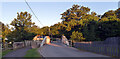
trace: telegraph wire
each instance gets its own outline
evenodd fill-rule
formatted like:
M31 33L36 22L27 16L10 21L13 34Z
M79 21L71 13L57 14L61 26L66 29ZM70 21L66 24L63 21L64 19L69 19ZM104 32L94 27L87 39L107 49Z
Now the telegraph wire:
M42 26L44 26L40 21L37 16L36 16L34 12L26 0L25 1L26 3L34 15L38 21L39 21ZM50 35L50 26L49 28L49 37Z
M25 2L32 12L33 14L42 26L44 26L35 14L34 12L26 0L25 1Z

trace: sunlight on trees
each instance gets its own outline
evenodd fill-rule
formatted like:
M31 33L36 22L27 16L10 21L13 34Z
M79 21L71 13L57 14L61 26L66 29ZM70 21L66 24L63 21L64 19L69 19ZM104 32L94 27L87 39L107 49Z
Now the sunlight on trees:
M63 35L64 35L69 39L76 41L99 41L104 40L108 37L115 37L120 36L120 8L115 10L110 10L106 12L102 15L97 15L97 13L95 12L90 12L90 8L82 6L77 5L73 5L73 6L61 14L62 16L61 18L63 21L56 24L52 25L49 27L47 26L40 28L36 25L35 24L31 19L32 15L27 12L23 12L17 13L17 18L14 19L11 23L12 26L14 26L14 28L9 29L9 26L1 26L3 27L2 31L3 29L3 38L7 37L9 40L10 41L19 41L28 40L32 40L32 39L36 34L43 35L49 35L56 38L57 36L57 38L62 36ZM50 29L50 33L49 31Z

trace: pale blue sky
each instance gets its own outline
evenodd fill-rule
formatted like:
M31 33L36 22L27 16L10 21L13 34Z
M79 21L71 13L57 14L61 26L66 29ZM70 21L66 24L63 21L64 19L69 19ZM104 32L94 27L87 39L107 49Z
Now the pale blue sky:
M81 5L87 7L88 7L92 10L90 11L94 11L98 14L102 14L107 11L110 10L116 10L118 7L118 3L116 2L28 2L31 7L37 16L44 26L49 26L61 21L61 19L60 21L61 15L59 15L68 9L71 8L73 4L76 4ZM22 12L26 11L30 13L32 16L32 21L36 23L36 25L40 26L41 27L43 26L40 24L39 23L32 13L28 7L25 3L26 2L2 2L2 9L1 7L2 11L2 15L0 19L0 21L1 21L6 24L10 24L13 19L17 17L17 12L21 12L22 10Z

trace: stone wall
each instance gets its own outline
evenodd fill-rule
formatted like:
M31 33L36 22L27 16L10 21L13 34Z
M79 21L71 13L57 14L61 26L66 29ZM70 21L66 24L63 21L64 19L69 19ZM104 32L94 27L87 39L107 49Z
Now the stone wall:
M23 48L25 46L24 43L25 42L14 42L13 45L13 49Z
M31 46L31 42L32 44L33 40L26 40L24 42L26 47L27 46Z
M41 41L32 41L31 46L33 48L39 48L41 44Z
M26 40L23 42L14 42L13 45L13 49L17 49L30 46L33 48L37 48L40 47L41 41L36 41L30 40Z

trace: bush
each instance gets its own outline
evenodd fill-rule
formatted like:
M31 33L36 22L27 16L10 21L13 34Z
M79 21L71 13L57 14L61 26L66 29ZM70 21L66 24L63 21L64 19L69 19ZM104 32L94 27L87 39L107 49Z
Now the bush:
M73 31L71 37L70 35L71 39L71 40L76 41L82 41L86 39L84 37L83 39L83 34L78 32L79 31Z

